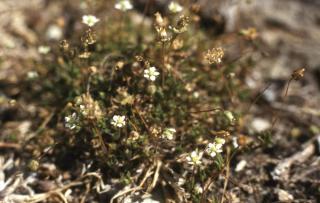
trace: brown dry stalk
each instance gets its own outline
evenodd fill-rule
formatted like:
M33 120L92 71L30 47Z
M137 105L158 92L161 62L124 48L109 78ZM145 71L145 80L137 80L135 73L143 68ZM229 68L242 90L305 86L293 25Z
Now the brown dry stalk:
M120 191L111 198L110 203L111 203L115 202L113 201L120 197L126 195L128 193L135 192L139 190L142 190L143 188L144 183L145 183L148 178L149 177L153 174L152 170L154 167L153 163L152 166L148 168L147 172L146 172L144 177L138 186L124 190L125 191Z
M215 111L223 111L223 109L219 107L214 108L205 110L194 111L190 111L187 113L203 113Z
M21 149L21 145L16 143L10 143L0 142L0 149L6 148Z

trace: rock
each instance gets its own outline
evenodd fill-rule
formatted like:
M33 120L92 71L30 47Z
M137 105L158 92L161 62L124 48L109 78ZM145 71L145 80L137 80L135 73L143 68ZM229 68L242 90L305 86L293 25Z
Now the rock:
M271 125L269 121L262 118L254 118L252 122L251 123L251 127L254 131L259 132L264 131L270 128L271 126Z
M245 167L247 165L247 161L245 160L241 160L236 166L235 171L238 172L242 171Z
M278 189L277 192L279 201L284 202L290 202L294 200L294 197L288 192L284 190L280 189Z

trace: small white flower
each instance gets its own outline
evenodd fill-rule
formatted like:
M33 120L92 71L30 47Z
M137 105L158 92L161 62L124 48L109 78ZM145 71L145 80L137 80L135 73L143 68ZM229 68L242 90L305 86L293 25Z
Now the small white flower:
M150 67L149 69L145 69L144 72L144 77L148 79L148 80L155 81L158 75L159 76L160 74L155 67Z
M168 128L164 129L164 130L161 137L165 139L172 140L173 140L174 136L174 135L176 132L177 131L173 128Z
M120 0L115 4L115 8L117 9L125 12L125 11L133 9L133 6L129 0Z
M111 124L117 127L122 128L124 125L125 127L126 121L125 122L126 117L125 116L115 115L114 115L112 119Z
M219 137L215 138L215 139L214 143L209 143L206 149L206 151L212 158L216 156L218 154L216 153L221 153L223 151L222 148L225 143L225 139L221 138L217 138Z
M172 1L168 6L169 10L173 13L178 13L182 11L183 9L183 8L179 3Z
M65 127L71 129L69 130L73 130L79 127L78 124L79 119L76 113L74 113L70 115L65 117Z
M33 80L37 78L38 78L39 75L38 74L36 71L29 71L27 74L27 79L29 80Z
M190 155L186 157L187 162L189 163L187 164L194 165L200 165L202 162L201 161L203 154L203 152L200 152L197 150L193 151L189 154Z
M87 110L83 104L80 104L79 106L81 114L84 116L87 116L88 114L88 108Z
M186 183L186 179L184 178L179 178L178 181L177 185L178 184L180 186L184 185Z
M89 26L90 27L94 26L94 25L100 21L101 20L96 17L92 15L85 15L83 16L82 17L82 23L83 23Z
M203 189L201 185L198 183L196 185L195 183L194 191L198 194L202 194L203 193Z
M217 137L218 138L215 138L214 142L216 146L218 149L222 148L222 147L225 143L225 139Z
M222 151L221 146L222 148L222 145L218 145L215 143L209 143L206 149L206 153L207 152L209 156L213 157L212 158L216 156L217 153L221 153Z
M49 46L40 46L38 47L38 51L40 54L44 54L44 55L49 53L51 49Z

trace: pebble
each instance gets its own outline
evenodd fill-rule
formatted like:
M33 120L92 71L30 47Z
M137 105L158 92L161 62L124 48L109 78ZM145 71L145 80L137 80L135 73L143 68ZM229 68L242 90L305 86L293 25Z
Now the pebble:
M271 126L270 122L268 120L261 118L254 118L252 122L251 121L251 126L253 130L259 132L264 131L270 128Z
M238 172L242 171L245 167L247 165L247 161L245 160L241 160L236 166L235 171Z
M278 196L278 199L282 202L289 202L294 200L293 196L288 192L284 190L280 189L279 188L277 192Z

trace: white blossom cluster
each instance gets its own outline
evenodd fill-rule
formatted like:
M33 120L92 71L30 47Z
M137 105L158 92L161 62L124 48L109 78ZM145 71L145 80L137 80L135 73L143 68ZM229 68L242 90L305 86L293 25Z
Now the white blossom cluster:
M219 153L221 153L223 151L222 148L225 143L225 140L222 138L216 138L214 142L213 143L209 143L207 146L206 151L210 157L211 155L212 159L214 157Z
M116 127L121 128L125 126L126 124L126 117L124 116L118 115L114 115L112 119L111 124Z
M223 146L225 143L225 139L221 138L216 138L213 143L209 143L206 148L205 151L210 157L214 158L218 153L222 153L223 149L222 151ZM202 161L203 153L205 152L202 152L197 149L193 151L186 157L186 159L188 164L198 166L196 165L201 165Z

